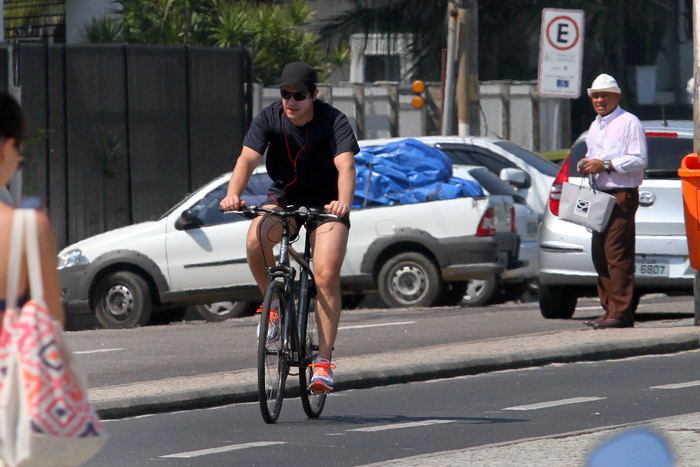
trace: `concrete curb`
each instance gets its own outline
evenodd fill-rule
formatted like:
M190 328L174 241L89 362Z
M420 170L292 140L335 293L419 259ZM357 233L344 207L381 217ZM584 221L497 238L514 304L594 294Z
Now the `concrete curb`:
M625 358L634 356L672 353L700 348L700 328L682 326L664 327L640 327L601 331L582 329L456 344L449 344L411 350L337 359L336 391L476 374L488 372L570 362ZM165 379L91 389L90 394L94 406L102 418L118 418L169 411L208 407L225 404L257 401L257 373L254 368L234 372ZM287 384L289 398L298 395L297 377L290 375Z

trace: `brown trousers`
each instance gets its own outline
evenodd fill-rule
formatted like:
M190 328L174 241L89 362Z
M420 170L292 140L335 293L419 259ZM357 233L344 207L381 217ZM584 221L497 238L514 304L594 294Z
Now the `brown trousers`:
M600 302L606 313L606 317L628 321L634 321L634 314L631 308L634 291L635 257L635 215L639 205L639 194L637 188L617 190L609 193L615 197L615 204L607 228L602 232L593 232L592 241L592 258L598 276L597 287Z

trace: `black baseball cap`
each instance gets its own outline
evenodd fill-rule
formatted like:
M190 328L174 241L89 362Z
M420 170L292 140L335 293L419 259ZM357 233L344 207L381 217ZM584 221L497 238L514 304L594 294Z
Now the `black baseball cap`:
M286 65L282 73L281 81L278 87L281 88L286 86L290 86L301 92L315 89L317 81L317 74L312 66L304 62L294 62Z

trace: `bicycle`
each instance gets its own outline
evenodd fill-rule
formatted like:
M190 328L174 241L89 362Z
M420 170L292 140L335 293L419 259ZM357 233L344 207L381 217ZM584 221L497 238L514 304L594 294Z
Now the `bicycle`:
M279 416L283 400L286 381L290 367L298 367L300 396L305 414L310 418L319 418L325 404L327 392L312 392L307 388L312 375L312 369L309 365L314 361L318 353L318 331L316 317L316 293L312 268L310 264L312 260L308 228L303 254L299 255L291 246L291 220L313 220L337 217L317 210L304 207L294 208L290 206L281 210L275 210L264 207L250 206L237 211L228 211L251 219L261 215L277 217L282 225L279 259L275 266L269 267L258 338L258 392L262 417L266 423L275 423ZM267 335L271 321L277 326L278 335L276 340ZM298 271L290 265L292 257L300 266L299 279L295 278Z

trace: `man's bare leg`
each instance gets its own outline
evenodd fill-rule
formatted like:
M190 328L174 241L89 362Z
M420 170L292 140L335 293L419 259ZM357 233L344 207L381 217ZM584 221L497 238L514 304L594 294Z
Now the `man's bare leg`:
M349 231L346 226L338 222L326 222L318 227L313 233L311 239L313 250L314 274L317 293L317 314L319 333L319 358L331 360L333 347L336 337L340 318L341 308L340 270L344 259Z

